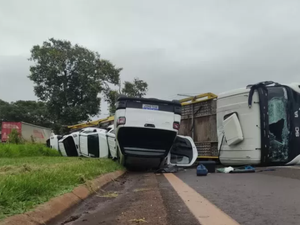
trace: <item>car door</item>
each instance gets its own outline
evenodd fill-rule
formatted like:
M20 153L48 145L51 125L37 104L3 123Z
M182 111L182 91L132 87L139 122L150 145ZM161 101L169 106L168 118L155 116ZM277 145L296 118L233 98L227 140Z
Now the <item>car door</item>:
M117 148L116 144L115 131L116 130L112 129L108 132L107 133L107 140L108 146L110 153L111 157L113 158L117 158Z
M171 165L175 165L183 167L187 167L192 166L195 162L198 156L198 152L194 142L191 137L187 136L185 136L177 135L177 136L169 154L167 160L167 164Z
M63 142L64 138L60 140L59 139L58 147L59 145L58 149L59 147L59 151L62 156L67 156L66 149L65 151L64 143Z
M88 133L84 132L82 132L81 134L80 132L79 139L79 155L88 157L89 156L88 151Z

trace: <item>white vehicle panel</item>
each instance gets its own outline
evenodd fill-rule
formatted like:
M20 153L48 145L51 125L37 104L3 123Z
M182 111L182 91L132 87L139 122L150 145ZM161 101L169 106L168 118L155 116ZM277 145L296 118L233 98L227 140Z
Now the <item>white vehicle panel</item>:
M63 139L59 140L59 150L62 156L67 156L67 155L64 145L63 140L66 138L64 137Z
M81 133L79 137L79 154L85 156L89 156L88 149L88 133Z
M170 165L176 165L182 167L188 167L193 165L197 159L198 155L197 147L196 147L194 142L191 137L187 136L178 135L170 152L167 158L167 164Z
M117 158L118 154L117 156L117 150L116 139L115 134L111 132L108 132L107 135L107 140L108 146L110 153L111 157L113 158ZM112 131L114 132L114 130L110 130Z
M243 142L243 135L240 123L236 113L233 114L224 120L224 132L227 143L230 146L240 143L242 140Z
M54 149L59 150L59 143L58 136L60 135L54 135L50 137L50 148Z
M256 164L260 163L261 152L260 148L261 144L260 128L260 113L259 104L253 103L251 108L248 107L248 95L247 90L243 91L241 89L239 93L237 90L234 94L228 92L228 97L224 95L220 98L217 99L217 127L219 147L219 157L222 164L227 165L235 165ZM226 143L224 127L224 117L233 113L237 113L241 127L243 131L243 141L235 145L230 146ZM253 102L258 102L259 100L258 94L256 91L253 96Z
M150 125L154 125L155 128L159 129L163 129L174 130L173 127L174 117L174 113L161 111L154 110L140 109L127 108L126 111L126 125L133 127L145 127L146 124Z
M99 157L102 158L108 158L109 156L109 150L107 142L107 138L105 133L98 133L99 137L100 149L100 153Z

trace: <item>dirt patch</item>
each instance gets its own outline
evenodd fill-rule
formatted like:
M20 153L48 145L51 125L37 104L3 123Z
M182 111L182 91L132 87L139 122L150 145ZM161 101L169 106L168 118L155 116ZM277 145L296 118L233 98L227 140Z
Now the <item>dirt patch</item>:
M131 173L125 175L102 188L102 190L92 197L88 199L75 210L71 213L67 215L59 222L54 225L84 225L82 224L97 225L101 224L112 225L118 224L122 225L145 224L167 225L166 212L160 192L157 179L155 175L151 173ZM77 220L70 220L70 218L74 218L75 216ZM117 196L113 195L117 192ZM103 196L110 196L108 197L101 197Z
M106 193L102 195L97 195L98 197L109 198L114 198L118 197L119 194L116 192L110 192Z
M32 166L25 164L21 166L4 166L0 167L0 175L12 175L19 174L23 173L30 172L33 170Z

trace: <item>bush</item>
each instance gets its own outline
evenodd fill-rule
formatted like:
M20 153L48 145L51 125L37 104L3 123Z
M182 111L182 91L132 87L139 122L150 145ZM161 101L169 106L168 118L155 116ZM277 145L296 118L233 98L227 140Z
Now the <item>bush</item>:
M12 129L10 133L9 134L8 141L9 143L18 144L23 144L24 142L24 141L21 135L16 129Z

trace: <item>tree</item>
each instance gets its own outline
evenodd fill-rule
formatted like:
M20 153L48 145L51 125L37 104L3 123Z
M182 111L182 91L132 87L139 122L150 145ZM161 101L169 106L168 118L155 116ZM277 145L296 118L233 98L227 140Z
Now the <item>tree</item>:
M21 121L30 123L46 127L52 127L53 123L50 113L48 111L45 103L40 101L24 101L21 100L11 103L11 111L10 116L14 119L11 121Z
M108 103L109 107L109 111L110 115L114 115L114 114L116 110L116 103L117 99L120 94L125 95L131 97L138 97L140 98L146 95L148 88L148 84L144 81L137 78L135 78L133 82L124 81L124 86L121 90L121 86L119 86L119 91L115 90L112 90L108 88L105 92L105 99Z
M109 87L109 84L117 85L119 82L119 74L122 68L117 68L107 60L101 59L99 54L78 45L73 45L68 41L57 40L52 38L44 42L42 46L37 45L32 47L30 60L36 64L30 67L30 73L29 78L35 83L34 90L36 95L41 101L45 102L48 110L56 124L67 125L76 123L87 120L89 117L97 115L100 111L100 99L99 94Z
M140 98L147 94L146 93L148 89L148 84L142 80L141 80L136 77L132 83L127 81L124 82L124 86L122 90L122 94L126 95L130 97L138 97Z
M115 90L111 90L110 89L106 90L105 96L105 100L108 104L109 108L109 113L110 115L114 115L114 114L116 110L116 102L119 95L119 92Z
M34 124L47 127L51 127L53 126L53 122L51 121L51 117L47 110L45 103L41 102L31 101L18 101L10 103L0 100L0 122L3 121L20 121Z
M9 103L4 101L0 99L0 122L4 121L8 121L9 119L10 104ZM1 123L0 125L1 127Z

